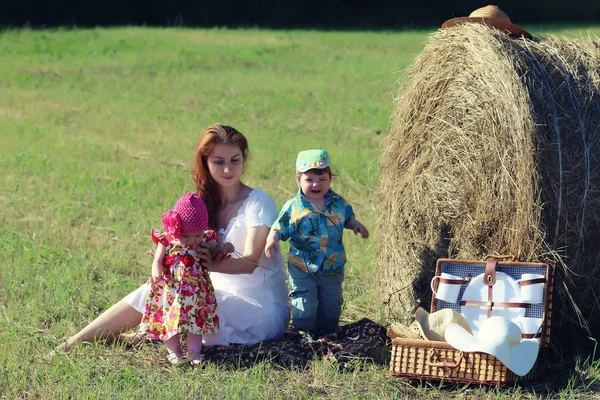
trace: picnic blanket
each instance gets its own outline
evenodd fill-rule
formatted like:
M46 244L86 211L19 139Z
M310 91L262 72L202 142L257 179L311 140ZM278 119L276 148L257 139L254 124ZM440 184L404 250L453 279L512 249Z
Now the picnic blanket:
M286 331L282 340L263 342L254 345L206 346L203 352L207 361L227 365L238 368L249 367L259 362L267 361L287 368L294 367L306 367L311 361L324 358L336 364L340 371L353 369L365 362L370 362L378 364L386 364L389 359L389 339L383 326L365 318L353 323L341 326L331 333L316 338L311 342L303 343L301 334L293 331Z

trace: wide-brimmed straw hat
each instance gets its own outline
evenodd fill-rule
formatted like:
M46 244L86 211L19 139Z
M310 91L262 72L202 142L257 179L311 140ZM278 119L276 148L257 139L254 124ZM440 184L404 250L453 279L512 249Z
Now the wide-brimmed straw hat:
M423 335L429 340L445 342L444 334L447 327L452 324L457 324L463 328L468 332L472 332L471 328L465 318L458 312L452 309L442 309L432 313L427 312L427 311L420 307L416 310L415 317Z
M501 10L497 5L489 5L475 10L467 17L459 17L448 20L442 24L442 28L449 28L464 23L472 22L473 23L480 23L507 32L511 36L518 37L523 36L530 39L533 37L530 34L522 28L512 23L508 15Z
M397 323L392 324L388 330L387 335L392 338L398 337L402 338L438 341L445 342L444 333L446 328L452 324L457 324L462 327L468 332L472 332L468 323L461 314L454 310L450 309L445 309L439 310L433 313L429 313L420 307L416 311L415 316L415 320L411 325L407 326Z
M540 345L536 342L525 340L521 341L521 330L516 324L503 317L492 316L484 321L477 335L468 332L461 326L457 324L450 324L445 331L445 339L451 346L461 351L472 352L481 352L495 356L501 362L510 370L517 375L522 376L526 375L532 368L536 361Z
M416 321L410 324L412 325L407 326L397 322L391 324L387 331L387 336L391 338L415 339L424 340L428 340L424 335L421 330Z

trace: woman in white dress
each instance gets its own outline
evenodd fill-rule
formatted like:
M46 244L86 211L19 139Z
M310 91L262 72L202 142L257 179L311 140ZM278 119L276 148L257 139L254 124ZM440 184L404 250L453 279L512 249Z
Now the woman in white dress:
M263 191L246 186L241 180L247 158L248 146L245 137L232 127L215 124L210 126L201 134L196 151L196 164L192 174L196 184L197 191L206 203L209 213L209 227L224 235L224 240L233 244L238 255L230 258L218 257L210 260L208 249L200 256L210 271L218 306L217 312L220 324L219 333L214 335L204 335L205 345L253 344L261 341L281 338L288 324L290 312L284 265L282 257L271 260L263 252L270 227L277 217L278 210L273 199ZM123 332L135 327L140 323L149 289L148 285L144 284L107 310L58 348L62 351L67 351L81 342L90 342L104 338L117 338Z

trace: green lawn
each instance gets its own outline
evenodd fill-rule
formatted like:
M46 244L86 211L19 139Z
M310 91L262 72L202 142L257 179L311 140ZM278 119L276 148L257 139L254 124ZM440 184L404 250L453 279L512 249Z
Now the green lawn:
M57 30L15 30L0 32L0 167L4 172L0 184L0 398L117 398L176 397L287 398L326 397L338 398L471 397L531 397L548 394L545 383L502 390L470 387L444 388L429 385L413 386L406 380L389 377L385 368L369 365L360 371L341 374L325 361L316 363L306 370L286 370L264 363L250 369L234 370L211 366L202 371L167 369L153 362L164 355L151 347L129 352L118 346L84 346L66 356L43 358L55 346L144 281L150 273L150 227L160 227L160 217L183 192L195 190L189 175L196 139L205 126L217 121L236 127L249 138L251 155L244 181L271 194L279 206L295 192L294 164L297 151L321 146L330 152L336 177L332 187L353 204L358 218L374 233L377 205L371 191L377 186L379 149L387 132L399 80L433 31L347 32L132 28ZM343 323L367 317L383 324L376 293L379 285L374 277L375 238L365 241L346 234L348 257ZM564 383L550 387L552 395L566 398L592 395L588 388L600 374L599 362L592 357L577 370L562 374ZM600 27L539 27L528 27L532 33L574 36L600 33Z

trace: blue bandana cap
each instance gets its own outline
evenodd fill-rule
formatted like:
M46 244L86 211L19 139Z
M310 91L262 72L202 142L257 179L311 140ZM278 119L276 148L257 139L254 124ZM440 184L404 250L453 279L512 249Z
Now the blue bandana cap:
M311 169L324 169L330 165L329 155L325 150L321 149L315 149L309 150L302 151L298 154L296 162L296 171L302 173L307 171Z

